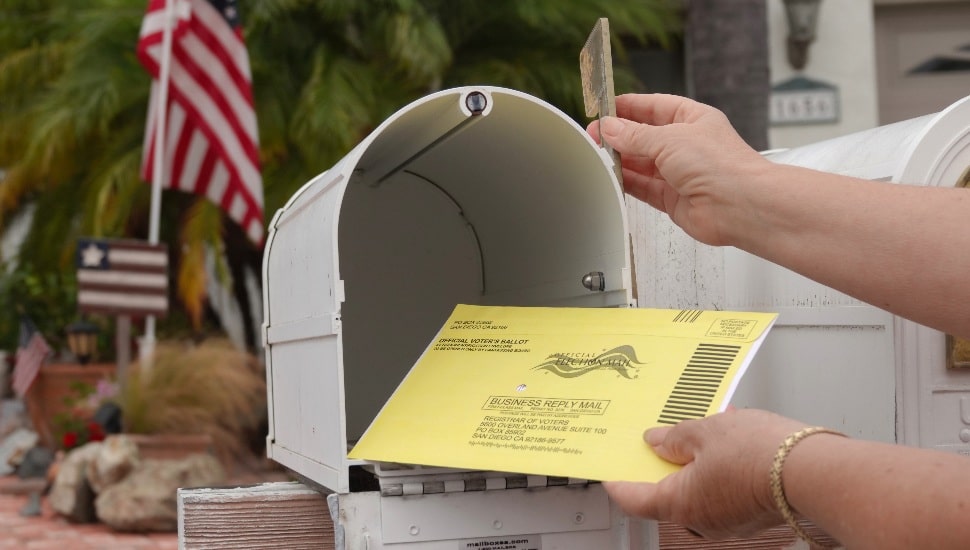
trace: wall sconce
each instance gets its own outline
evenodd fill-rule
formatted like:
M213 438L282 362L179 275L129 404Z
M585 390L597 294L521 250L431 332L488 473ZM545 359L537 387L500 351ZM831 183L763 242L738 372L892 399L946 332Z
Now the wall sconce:
M802 70L807 63L809 46L815 39L818 16L821 0L784 0L789 32L787 39L787 55L790 65L796 70Z
M94 324L84 321L78 321L68 326L66 330L68 342L68 347L82 365L87 364L89 360L93 357L97 347L97 337L100 329Z

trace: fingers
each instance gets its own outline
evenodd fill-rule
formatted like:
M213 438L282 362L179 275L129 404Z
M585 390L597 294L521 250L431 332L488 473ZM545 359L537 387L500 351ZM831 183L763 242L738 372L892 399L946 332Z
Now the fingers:
M677 487L681 479L681 472L669 476L657 484L649 483L615 481L602 483L610 496L624 511L638 516L659 519L668 519L671 505L670 491ZM691 434L693 427L689 425L691 421L686 421L674 426L653 428L644 431L643 438L661 458L677 464L687 464L693 460L695 441ZM686 431L680 427L688 423Z
M624 182L623 180L624 189L628 194L646 203L660 211L669 213L671 211L666 204L666 194L670 193L675 196L678 194L661 178L647 176L640 172L624 167L623 172Z
M628 514L633 516L664 521L678 521L677 509L685 492L685 470L668 475L657 483L614 481L602 482L610 498Z
M646 157L650 159L656 159L662 150L664 142L658 136L665 128L642 124L621 118L611 117L604 117L599 122L599 130L604 140L622 155L629 154Z
M613 481L602 483L611 499L627 513L634 516L655 519L666 519L660 517L660 510L658 504L657 485L650 483Z
M640 200L660 210L665 211L664 194L670 189L666 182L658 172L653 159L644 155L639 151L621 151L621 157L624 188L626 192ZM600 120L595 120L588 125L587 132L595 141L599 143L600 129L599 131Z
M778 523L780 519L770 494L767 472L779 438L801 423L762 411L741 409L714 415L698 420L686 420L675 425L652 428L644 432L643 438L663 459L685 466L656 483L604 482L604 486L612 500L626 512L634 516L674 522L689 527L707 538L716 539L749 535Z
M616 97L616 111L618 117L651 125L658 126L681 122L688 122L713 108L683 97L663 94L627 94Z

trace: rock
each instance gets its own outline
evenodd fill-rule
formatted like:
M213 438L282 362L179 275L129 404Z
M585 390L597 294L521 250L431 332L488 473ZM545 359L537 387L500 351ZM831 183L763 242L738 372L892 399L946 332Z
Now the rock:
M8 399L0 400L0 442L19 428L28 428L29 424L23 402L20 400Z
M25 428L18 428L0 441L0 476L12 474L17 466L22 462L24 457L28 451L37 445L39 438L37 433Z
M86 475L89 483L96 494L100 494L105 488L119 482L127 476L140 461L138 447L129 437L122 435L110 436L104 440L97 455L87 464Z
M47 472L54 460L54 453L45 447L36 446L27 451L24 458L18 466L16 472L21 479L36 478L46 479Z
M48 487L52 487L58 473L61 465L64 461L65 457L65 451L61 450L57 450L54 456L54 459L47 472L46 481Z
M85 473L87 465L98 453L102 444L98 442L91 442L68 453L60 464L48 498L52 509L72 521L79 523L89 523L97 520L93 504L94 494L87 480Z
M102 427L105 433L110 434L116 434L121 432L122 428L122 410L117 404L108 401L101 404L94 413L93 420Z
M225 483L225 473L220 463L213 456L206 454L194 454L182 459L170 459L164 460L144 459L119 483L106 487L97 497L95 503L98 518L113 529L120 531L150 531L173 532L177 531L177 489L218 485Z
M36 517L42 515L41 502L41 491L32 491L29 496L28 501L19 512L22 517Z

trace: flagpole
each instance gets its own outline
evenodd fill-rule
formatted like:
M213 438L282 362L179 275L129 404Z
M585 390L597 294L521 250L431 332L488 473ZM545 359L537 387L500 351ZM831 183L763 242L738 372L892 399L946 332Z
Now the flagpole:
M165 162L165 144L169 86L172 52L172 42L176 0L165 0L165 11L158 83L153 154L153 165L148 243L154 245L159 243L161 201ZM140 341L139 356L143 363L147 365L154 351L156 341L155 334L155 315L148 315L146 319L144 335Z

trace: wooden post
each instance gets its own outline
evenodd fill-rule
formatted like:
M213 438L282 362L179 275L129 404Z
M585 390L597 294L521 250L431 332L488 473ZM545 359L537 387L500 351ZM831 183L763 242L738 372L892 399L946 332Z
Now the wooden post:
M258 549L304 550L335 549L333 524L324 494L297 482L275 482L247 487L223 488L179 489L177 493L179 540L179 550Z
M117 382L123 385L131 358L131 347L130 343L131 327L131 316L122 314L116 317L116 333L115 337L116 351Z

